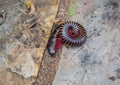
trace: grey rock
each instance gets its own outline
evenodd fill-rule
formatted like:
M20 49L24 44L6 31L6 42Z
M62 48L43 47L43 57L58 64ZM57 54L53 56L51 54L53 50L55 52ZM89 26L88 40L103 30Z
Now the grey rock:
M76 48L69 48L63 47L60 61L58 70L54 80L53 85L120 85L119 73L120 63L120 27L119 23L120 15L120 4L119 0L87 0L83 1L79 0L75 0L77 1L77 9L75 15L71 17L69 17L69 20L72 20L80 23L86 28L87 34L87 40L83 46Z

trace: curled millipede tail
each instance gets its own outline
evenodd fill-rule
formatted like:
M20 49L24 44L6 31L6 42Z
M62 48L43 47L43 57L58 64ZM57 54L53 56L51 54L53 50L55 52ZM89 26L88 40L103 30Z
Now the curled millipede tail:
M64 43L65 43L71 46L76 46L74 47L78 46L81 46L86 40L87 36L86 35L86 31L82 25L78 23L70 21L68 21L66 22L61 24L60 27L60 33L62 37Z

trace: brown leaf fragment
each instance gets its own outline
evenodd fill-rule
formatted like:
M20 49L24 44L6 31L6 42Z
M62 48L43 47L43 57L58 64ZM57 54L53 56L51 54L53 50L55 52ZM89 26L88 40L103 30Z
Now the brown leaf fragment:
M34 4L32 4L30 8L30 10L29 15L34 14L35 14L36 10Z

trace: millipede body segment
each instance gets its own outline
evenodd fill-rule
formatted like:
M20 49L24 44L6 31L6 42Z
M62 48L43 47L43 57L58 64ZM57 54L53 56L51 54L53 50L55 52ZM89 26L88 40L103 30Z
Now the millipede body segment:
M59 48L61 47L59 46L63 46L58 44L61 42L62 42L70 46L74 47L81 46L86 40L87 36L86 31L82 25L76 22L68 21L66 22L65 22L61 24L54 29L57 30L53 32L51 37L49 41L51 41L49 43L48 50L50 54L55 54L56 50L54 49ZM59 37L59 42L58 40ZM53 50L50 50L51 49Z
M60 30L63 40L63 42L69 45L70 46L81 46L85 41L87 37L86 36L86 32L83 26L78 23L70 21L66 22L60 25Z

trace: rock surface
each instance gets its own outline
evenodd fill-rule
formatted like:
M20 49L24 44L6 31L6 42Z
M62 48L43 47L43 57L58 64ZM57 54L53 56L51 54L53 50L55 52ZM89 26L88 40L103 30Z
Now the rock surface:
M0 0L0 12L3 10L5 10L6 15L4 23L0 25L0 85L32 85L33 82L35 82L42 58L44 53L44 48L45 50L50 34L50 30L51 32L53 22L56 16L59 5L60 4L56 1L52 0L52 3L47 0L40 0L42 1L37 0L33 0L33 2L36 8L36 12L32 15L28 15L29 11L29 10L25 4L28 0ZM1 17L0 17L1 20L3 18ZM31 25L35 23L35 25ZM50 9L52 10L47 10Z
M84 26L87 32L87 40L83 46L76 48L67 48L64 46L62 50L61 59L59 65L59 69L58 67L57 73L54 80L53 85L120 85L120 14L120 1L118 0L76 0L77 2L77 8L75 13L74 16L67 18L70 20L72 20L78 22Z

